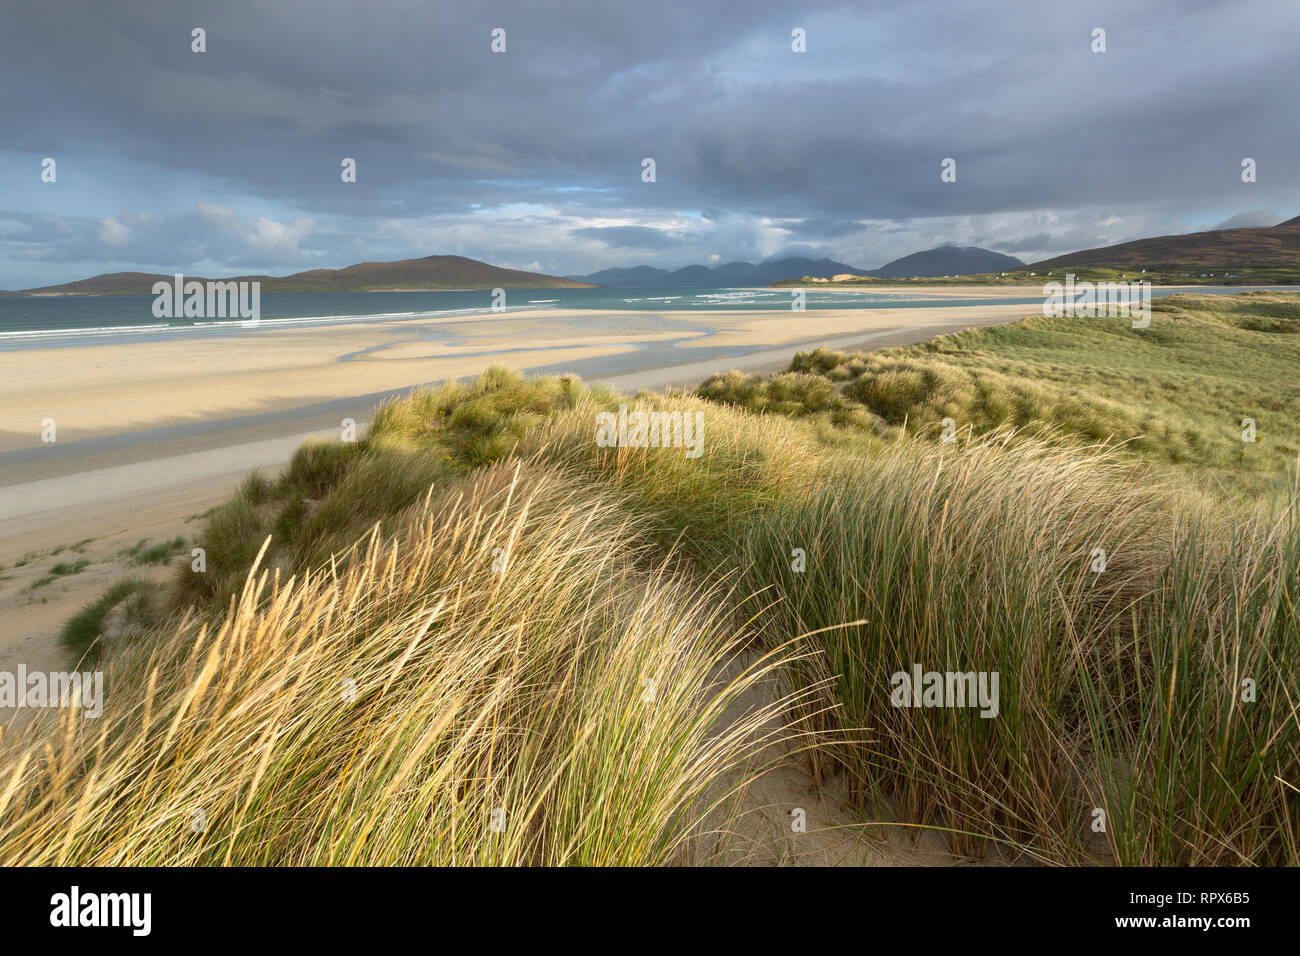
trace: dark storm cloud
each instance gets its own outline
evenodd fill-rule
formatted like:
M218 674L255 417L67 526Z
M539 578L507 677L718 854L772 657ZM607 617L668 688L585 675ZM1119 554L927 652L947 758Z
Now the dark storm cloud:
M759 0L506 3L308 0L144 3L52 2L7 9L0 44L0 126L5 132L0 206L24 215L83 216L87 210L55 209L32 171L32 157L59 156L63 182L86 184L103 207L50 259L155 253L187 214L200 231L182 250L285 267L339 252L349 229L367 247L424 252L423 242L473 255L573 271L613 263L601 251L674 247L635 231L645 219L681 221L660 235L697 239L699 258L825 242L856 265L915 251L900 245L984 237L994 246L1044 253L1086 235L1106 243L1173 228L1181 217L1201 215L1200 229L1248 207L1300 212L1295 172L1300 146L1295 48L1300 6L1287 2L1046 4L1033 0L853 4ZM266 211L279 225L247 244L191 212L199 202L228 203L247 224ZM112 197L151 174L193 178L192 189L160 189L151 208L112 206ZM1259 161L1259 182L1242 184L1238 164L1247 155ZM358 182L340 182L342 158L357 159ZM207 53L190 52L190 30L207 30ZM1089 50L1094 26L1107 29L1107 53ZM944 157L957 159L957 182L939 181ZM807 30L807 53L789 49L793 27ZM494 27L506 29L506 53L489 51ZM587 243L566 254L555 243L570 233ZM645 157L656 160L656 182L640 178ZM527 219L500 216L515 205L533 207Z

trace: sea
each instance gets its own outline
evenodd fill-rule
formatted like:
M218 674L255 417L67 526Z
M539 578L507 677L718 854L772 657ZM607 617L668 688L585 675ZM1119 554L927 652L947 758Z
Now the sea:
M0 350L73 346L151 340L256 334L238 319L154 318L152 295L0 297ZM336 323L391 322L488 314L494 311L491 290L468 291L301 293L273 293L261 295L261 328L322 326ZM790 309L792 290L787 288L631 289L506 289L506 310L608 310L647 314L666 311L765 311ZM930 307L941 305L991 305L1042 304L1042 295L980 298L957 297L919 290L915 293L880 293L864 291L804 289L807 310ZM1198 287L1197 293L1238 292L1240 287ZM1153 298L1179 290L1153 289Z

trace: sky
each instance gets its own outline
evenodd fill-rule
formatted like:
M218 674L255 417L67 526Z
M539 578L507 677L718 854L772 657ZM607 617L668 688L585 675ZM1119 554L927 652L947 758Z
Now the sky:
M435 254L463 255L508 267L567 275L645 263L666 268L807 254L865 268L944 243L981 246L1032 261L1074 250L1221 225L1268 225L1300 215L1300 5L1293 0L1057 2L1038 0L949 0L834 3L749 0L446 2L439 0L223 0L219 3L47 0L7 6L0 39L0 289L30 288L115 271L276 274ZM1256 182L1241 181L1244 158L1255 160ZM343 182L343 160L356 160L356 182ZM943 160L955 159L956 181L941 180ZM205 30L205 52L193 51L195 28ZM492 50L494 30L504 30L504 53ZM1105 52L1095 52L1094 30L1105 30ZM54 159L54 182L43 181L44 160ZM654 182L643 177L645 159L654 159Z

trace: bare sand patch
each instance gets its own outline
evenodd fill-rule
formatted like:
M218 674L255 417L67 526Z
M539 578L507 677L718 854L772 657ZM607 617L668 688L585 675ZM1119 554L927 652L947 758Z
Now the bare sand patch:
M539 310L486 315L264 329L223 337L200 337L0 352L0 452L39 446L43 421L53 419L61 442L286 409L321 401L377 393L475 374L492 363L523 370L645 351L645 366L655 366L654 346L671 344L684 351L723 347L741 352L897 327L924 331L961 320L971 324L1010 320L1026 313L1023 306L945 307L930 308L825 310L800 312L652 312L653 318L671 328L634 327L646 314L603 310ZM437 330L457 322L454 342L439 337Z
M1041 297L1043 284L1053 278L1063 277L1063 272L1059 276L1049 277L1044 274L1042 281L1035 283L996 285L921 285L908 283L848 285L837 286L816 284L804 287L817 290L888 294L904 294L918 298L936 297L977 298Z
M629 351L631 340L650 340L648 335L612 337L600 342L571 335L551 340L544 329L507 326L464 346L418 341L419 328L402 323L373 323L305 329L278 329L230 338L202 338L0 352L0 452L40 444L43 420L55 419L58 440L65 442L168 425L292 407L325 399L350 397L474 374L492 363L523 369L554 362L571 362Z
M989 305L985 306L947 306L928 308L897 308L850 310L809 310L804 312L735 314L728 328L709 336L681 343L683 349L720 346L752 347L798 343L813 338L841 337L856 333L868 334L887 329L910 329L923 331L937 328L975 326L1015 320L1031 314L1033 310L1023 305Z
M14 672L20 663L30 670L67 671L77 664L58 644L58 634L71 616L121 578L132 577L161 581L174 572L174 564L186 559L183 554L171 563L138 564L122 554L143 540L153 545L181 538L189 544L200 529L199 514L224 498L244 474L230 475L176 484L169 488L119 497L108 504L99 502L0 520L0 671ZM32 714L27 709L0 708L0 726L12 719L19 723ZM68 575L51 575L56 564L76 566L85 561L84 569Z

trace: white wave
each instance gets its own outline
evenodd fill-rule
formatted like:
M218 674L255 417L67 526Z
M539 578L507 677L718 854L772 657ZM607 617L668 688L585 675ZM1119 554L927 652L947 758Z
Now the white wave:
M167 323L146 325L107 327L89 327L65 329L27 330L0 331L0 339L18 339L40 337L64 337L68 336L142 332L161 330L171 328Z
M45 329L0 331L0 342L9 341L27 343L83 337L129 336L134 335L198 333L246 328L279 328L296 326L359 323L389 320L399 321L423 318L448 318L487 314L493 311L489 306L463 309L355 314L338 314L290 317L262 317L256 327L245 326L247 320L240 318L201 320L181 324L163 323ZM544 310L541 305L533 309L513 306L509 311Z

